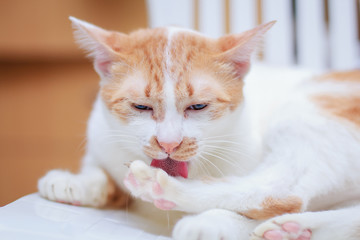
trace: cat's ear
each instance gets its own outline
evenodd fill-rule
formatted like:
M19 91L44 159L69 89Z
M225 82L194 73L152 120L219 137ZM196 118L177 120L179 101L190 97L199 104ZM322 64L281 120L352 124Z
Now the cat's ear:
M255 49L259 46L262 41L264 34L274 25L276 21L273 21L268 23L260 25L252 29L239 34L233 34L222 37L218 40L218 43L222 52L218 57L220 57L222 61L232 62L236 66L237 75L242 78L248 71L250 66L250 62L251 56Z
M77 42L80 46L82 48L88 52L90 57L93 58L94 64L95 69L102 79L106 78L111 77L110 68L114 61L118 61L124 57L119 53L119 45L122 39L127 38L127 35L112 31L108 31L87 22L78 19L73 17L69 17L75 30L74 35Z

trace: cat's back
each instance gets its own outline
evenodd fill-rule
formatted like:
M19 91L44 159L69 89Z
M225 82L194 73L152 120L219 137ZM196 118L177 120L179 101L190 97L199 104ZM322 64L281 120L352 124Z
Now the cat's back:
M299 95L299 86L303 85L310 80L312 76L316 75L316 72L306 69L287 67L277 67L260 64L254 64L245 80L245 84L244 91L246 111L247 111L253 127L261 136L267 128L269 123L270 122L283 117L285 113L282 109L285 107L290 107L296 101L298 106L302 105L299 100L302 94ZM285 114L292 114L288 110Z
M245 94L249 111L253 122L262 134L267 129L270 123L287 121L287 119L303 119L309 122L319 122L324 119L340 123L347 127L351 128L360 135L360 70L324 73L295 68L278 68L260 65L255 65L246 80Z
M360 131L360 70L351 70L353 71L333 72L312 78L312 82L319 90L311 94L310 98L313 103L320 109L321 113L331 118L335 118L347 125L351 126Z

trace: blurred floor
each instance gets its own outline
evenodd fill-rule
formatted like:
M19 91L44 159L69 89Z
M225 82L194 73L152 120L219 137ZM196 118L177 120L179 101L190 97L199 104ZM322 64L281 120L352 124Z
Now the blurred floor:
M73 170L77 170L82 156L85 144L85 131L87 119L98 88L98 78L90 63L68 63L15 63L0 64L0 165L0 207L28 193L36 191L36 183L38 178L53 168L61 168Z

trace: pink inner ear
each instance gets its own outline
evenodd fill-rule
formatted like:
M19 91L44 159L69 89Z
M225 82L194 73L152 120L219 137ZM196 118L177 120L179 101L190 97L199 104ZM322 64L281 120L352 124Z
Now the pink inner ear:
M236 73L238 77L243 77L249 70L250 66L250 62L248 61L243 61L241 62L236 62L234 63L236 67Z
M112 62L109 60L102 60L96 59L94 65L95 63L95 67L98 72L99 70L101 74L104 75L109 75L110 73L110 66Z

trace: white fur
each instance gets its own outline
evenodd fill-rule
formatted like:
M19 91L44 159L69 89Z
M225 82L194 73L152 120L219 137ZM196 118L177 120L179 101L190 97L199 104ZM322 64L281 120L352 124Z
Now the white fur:
M77 176L63 171L50 172L39 181L39 191L41 195L50 199L68 202L80 202L85 205L100 206L104 201L107 179L103 169L110 175L121 188L130 190L133 195L150 201L165 200L175 204L175 210L201 214L184 218L178 222L173 234L175 239L246 239L258 224L254 233L261 238L263 233L268 230L277 229L278 225L272 224L273 219L263 223L240 217L236 212L245 212L251 209L260 209L263 201L266 197L283 198L290 196L299 196L303 202L302 211L332 210L336 204L347 204L360 197L359 185L360 181L360 131L356 128L325 115L309 100L309 96L315 92L335 92L336 84L314 84L307 80L312 73L288 69L280 69L254 66L246 79L244 106L222 118L212 121L195 118L184 119L176 110L175 104L174 81L169 72L165 71L166 79L165 83L166 109L164 122L157 123L149 116L143 115L133 116L128 125L119 121L107 108L100 96L96 100L89 122L87 152L83 162L83 170ZM322 212L291 214L274 218L280 223L292 221L312 230L314 240L336 239L353 240L357 229L359 237L360 215L360 207ZM194 137L199 140L199 152L192 161L189 179L173 178L161 170L149 166L150 160L141 150L155 134L160 141L170 142L179 141L184 137ZM133 186L125 181L131 173L142 183L140 187ZM206 174L223 178L220 180L204 181L200 178ZM154 191L153 185L158 183L164 192L160 194ZM154 209L147 204L143 214L151 210L155 219ZM142 159L132 163L129 170L124 164L137 159ZM167 59L167 66L171 65L171 59ZM170 38L168 48L172 48Z

